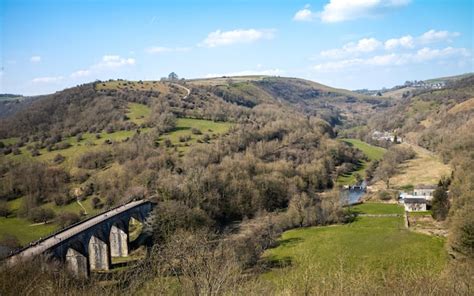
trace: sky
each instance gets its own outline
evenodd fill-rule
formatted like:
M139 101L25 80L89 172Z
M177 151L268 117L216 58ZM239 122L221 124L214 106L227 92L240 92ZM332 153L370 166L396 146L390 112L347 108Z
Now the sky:
M419 80L473 72L474 10L472 0L324 0L316 1L282 0L278 1L254 0L225 1L209 0L196 1L172 0L163 1L85 0L0 0L0 93L31 95L45 94L99 79L157 80L173 71L183 78L260 74L305 78L335 87L351 89L391 87L409 80Z

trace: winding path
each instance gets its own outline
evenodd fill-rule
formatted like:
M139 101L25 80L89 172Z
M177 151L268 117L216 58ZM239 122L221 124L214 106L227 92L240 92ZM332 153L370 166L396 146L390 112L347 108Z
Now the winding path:
M172 84L180 88L185 90L188 93L181 99L183 100L187 99L187 98L190 94L191 90L184 86L179 84L174 83Z

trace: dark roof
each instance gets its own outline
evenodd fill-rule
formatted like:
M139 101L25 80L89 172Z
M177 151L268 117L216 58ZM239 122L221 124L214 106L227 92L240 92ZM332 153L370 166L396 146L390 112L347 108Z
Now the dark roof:
M408 204L417 203L426 203L426 199L424 198L405 198L404 201L404 203Z

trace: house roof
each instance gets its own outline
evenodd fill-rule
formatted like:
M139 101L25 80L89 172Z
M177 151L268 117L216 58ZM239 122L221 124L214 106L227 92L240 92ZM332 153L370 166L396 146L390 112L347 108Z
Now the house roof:
M426 199L424 198L405 198L404 201L405 204L422 203L426 203Z

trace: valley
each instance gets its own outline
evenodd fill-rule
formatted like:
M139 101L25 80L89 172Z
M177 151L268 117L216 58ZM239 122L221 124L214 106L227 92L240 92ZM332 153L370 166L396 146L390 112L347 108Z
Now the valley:
M464 258L450 246L454 244L446 218L448 207L429 202L430 210L407 212L401 194L413 191L420 185L448 186L461 195L464 189L456 174L458 157L464 157L465 146L458 146L459 155L444 153L445 143L426 142L426 133L442 120L428 114L447 116L471 111L466 100L472 94L464 82L452 87L460 103L447 102L427 103L423 92L408 102L401 98L374 98L304 80L280 77L251 76L177 81L116 81L96 82L63 91L33 102L14 117L5 117L0 131L3 154L0 158L3 208L7 214L0 218L0 241L12 251L22 246L43 244L42 238L69 225L90 219L115 207L144 199L156 206L136 234L131 226L130 256L111 258L111 270L94 267L82 274L90 278L90 291L116 291L116 284L125 278L135 284L124 289L136 293L180 294L195 284L206 290L207 281L217 278L227 281L228 289L241 293L250 288L265 294L326 294L336 289L340 295L353 291L362 294L374 291L386 295L392 286L425 291L420 282L430 278L430 285L441 291L450 291L453 280L464 290L469 280L455 272L448 279L444 273L452 268L453 257ZM368 186L359 206L347 206L343 201L344 189L362 182ZM203 258L213 258L206 278L192 276ZM373 137L380 127L402 139L401 144ZM390 121L380 121L392 113L404 123L393 130ZM52 104L57 116L46 122L41 115L50 112ZM435 97L442 97L450 90L442 89ZM419 123L415 129L410 122L415 116ZM464 125L456 123L453 128L462 129Z

